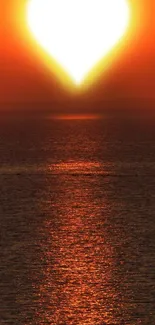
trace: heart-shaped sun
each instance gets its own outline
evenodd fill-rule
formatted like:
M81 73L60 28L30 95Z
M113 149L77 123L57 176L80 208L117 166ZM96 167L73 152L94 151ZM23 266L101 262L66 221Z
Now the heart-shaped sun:
M129 21L129 6L127 0L29 0L27 10L28 24L38 43L43 47L45 51L53 57L73 79L76 84L80 84L89 72L118 42L124 34L127 28Z

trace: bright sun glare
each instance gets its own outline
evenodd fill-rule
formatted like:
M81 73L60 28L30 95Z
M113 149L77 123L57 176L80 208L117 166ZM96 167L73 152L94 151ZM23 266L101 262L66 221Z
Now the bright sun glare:
M27 9L28 24L37 41L45 50L49 54L57 61L72 78L76 84L80 84L94 65L106 55L122 37L126 30L129 22L129 5L127 0L29 0Z

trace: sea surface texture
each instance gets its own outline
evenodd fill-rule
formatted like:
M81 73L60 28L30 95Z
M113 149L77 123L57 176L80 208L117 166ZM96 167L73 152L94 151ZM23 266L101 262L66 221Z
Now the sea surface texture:
M0 325L15 325L155 325L155 120L118 118L85 119L19 118L10 116L0 118Z

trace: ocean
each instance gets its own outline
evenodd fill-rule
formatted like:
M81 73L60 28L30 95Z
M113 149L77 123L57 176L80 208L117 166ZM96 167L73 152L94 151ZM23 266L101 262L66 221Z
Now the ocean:
M29 117L8 115L0 117L0 278L0 324L27 325L155 325L155 120L145 118L95 117L75 118Z

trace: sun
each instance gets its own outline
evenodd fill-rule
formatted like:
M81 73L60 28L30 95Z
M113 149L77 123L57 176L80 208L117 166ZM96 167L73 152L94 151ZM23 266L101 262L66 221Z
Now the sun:
M71 77L75 84L81 84L87 75L96 64L117 44L124 34L128 26L130 15L129 5L127 0L29 0L27 7L27 15L28 25L32 33L37 41L50 56L59 63L59 64Z

